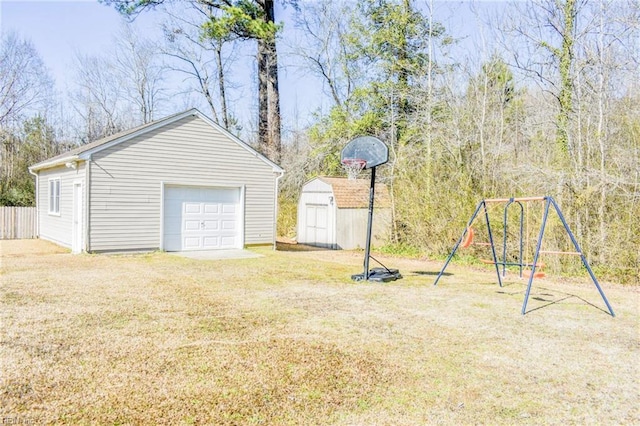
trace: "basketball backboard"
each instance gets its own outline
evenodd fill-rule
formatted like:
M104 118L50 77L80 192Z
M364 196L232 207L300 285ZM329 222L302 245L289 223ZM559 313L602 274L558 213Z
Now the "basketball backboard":
M364 160L367 162L363 169L369 169L384 164L388 161L388 148L382 141L375 137L369 136L360 136L352 140L342 149L341 156L341 160L344 164L345 160Z

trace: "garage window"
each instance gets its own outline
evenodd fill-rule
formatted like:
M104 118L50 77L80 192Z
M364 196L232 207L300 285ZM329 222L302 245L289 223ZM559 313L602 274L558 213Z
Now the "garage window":
M60 215L60 187L61 183L60 178L55 178L53 179L49 179L49 188L48 195L49 193L48 213L52 215Z

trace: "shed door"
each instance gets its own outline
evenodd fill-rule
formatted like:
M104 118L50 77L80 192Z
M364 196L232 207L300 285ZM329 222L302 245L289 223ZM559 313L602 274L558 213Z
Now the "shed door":
M328 228L328 205L322 205L306 204L306 228L307 243L315 245L328 246L330 245Z
M242 248L240 188L215 188L171 187L167 186L165 190L164 203L164 250L169 251L180 251Z

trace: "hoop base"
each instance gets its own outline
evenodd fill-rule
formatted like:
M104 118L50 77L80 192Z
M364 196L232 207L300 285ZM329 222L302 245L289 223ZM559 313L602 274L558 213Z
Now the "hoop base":
M373 282L388 282L403 278L401 274L400 274L398 269L372 268L369 272L368 277L368 281ZM354 281L365 281L365 274L363 273L351 275L351 279Z

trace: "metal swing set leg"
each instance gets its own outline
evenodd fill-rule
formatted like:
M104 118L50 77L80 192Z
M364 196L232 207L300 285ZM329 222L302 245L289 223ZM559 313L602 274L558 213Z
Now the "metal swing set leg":
M592 281L596 287L608 310L611 316L615 318L615 314L607 298L589 264L576 239L569 227L558 205L551 196L544 197L545 203L543 218L535 251L531 275L530 274L521 312L524 316L526 313L526 309L532 285L536 267L541 249L542 240L543 238L550 206L553 206L567 233L576 251L567 254L575 254L580 256L583 265L587 271ZM555 252L561 254L563 252Z
M483 209L489 236L489 243L492 251L493 261L498 279L499 286L502 287L502 281L499 270L499 264L496 253L490 223L488 212L485 200L482 200L479 204L468 222L466 227L461 236L455 245L438 275L434 283L434 287L436 285L444 273L451 260L467 235L467 233L471 232L471 226L478 215L481 209Z
M545 201L544 212L535 251L524 299L521 314L525 315L529 297L539 258L541 252L541 247L550 207L553 206L565 229L576 251L567 254L574 254L579 255L584 266L597 289L607 308L611 316L615 318L615 314L612 308L579 245L575 237L571 231L560 209L554 199L548 195L544 197L514 198L508 199L494 199L482 200L479 204L468 222L466 227L453 249L447 258L434 283L436 285L444 273L451 260L467 235L471 230L471 226L482 208L484 212L494 264L499 285L503 287L499 266L497 265L502 265L504 272L506 265L506 242L507 210L510 204L517 202L520 206L521 213L520 228L520 272L522 275L522 206L520 201ZM487 208L487 202L507 202L505 209L505 232L503 250L503 255L505 258L502 262L498 262L495 249ZM556 254L563 252L546 252Z

